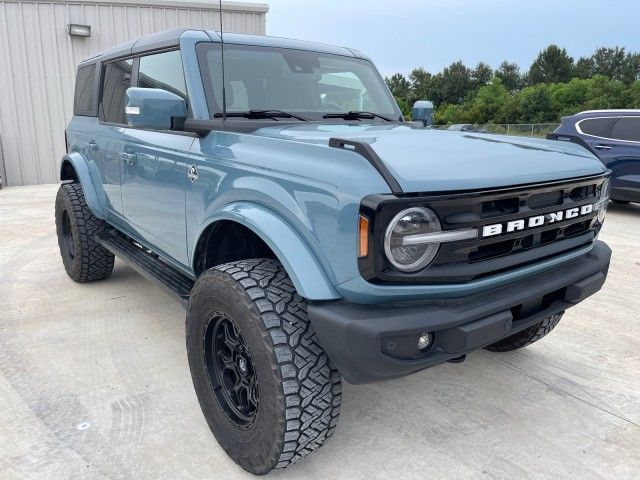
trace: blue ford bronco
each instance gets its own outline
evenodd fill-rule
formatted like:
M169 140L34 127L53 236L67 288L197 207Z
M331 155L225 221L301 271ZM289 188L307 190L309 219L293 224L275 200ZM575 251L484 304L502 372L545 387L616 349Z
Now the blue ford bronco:
M66 131L67 153L62 159L55 215L60 251L66 272L76 283L105 279L113 271L114 255L183 301L186 309L186 344L193 383L206 421L223 449L243 468L258 475L292 464L320 447L333 433L339 418L342 378L356 384L401 377L444 362L458 362L478 347L499 353L521 348L543 337L556 326L565 310L598 291L606 280L611 251L598 237L609 196L608 170L588 151L577 144L462 132L413 129L403 123L400 110L371 61L357 50L283 39L180 29L144 37L85 59L77 70L74 115Z

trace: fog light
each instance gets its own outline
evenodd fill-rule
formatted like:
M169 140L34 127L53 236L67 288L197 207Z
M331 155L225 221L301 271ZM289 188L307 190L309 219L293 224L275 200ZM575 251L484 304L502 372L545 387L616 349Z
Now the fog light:
M423 352L428 349L431 345L433 339L433 335L429 332L423 332L419 338L418 341L418 350L422 352Z
M599 223L603 223L605 219L607 207L606 204L603 204L598 211L597 218Z

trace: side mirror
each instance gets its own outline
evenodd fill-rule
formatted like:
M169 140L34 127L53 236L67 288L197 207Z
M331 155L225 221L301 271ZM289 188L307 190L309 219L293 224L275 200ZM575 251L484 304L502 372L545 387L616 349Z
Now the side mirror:
M187 117L187 107L185 99L167 90L151 88L141 88L133 87L126 90L126 105L125 109L127 124L132 127L162 130L167 130L171 129L172 123L172 117Z

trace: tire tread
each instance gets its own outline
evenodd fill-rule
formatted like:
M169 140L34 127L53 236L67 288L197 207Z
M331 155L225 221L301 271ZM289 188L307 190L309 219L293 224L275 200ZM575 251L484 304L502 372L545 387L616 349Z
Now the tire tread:
M259 324L264 343L272 346L272 380L282 385L278 403L285 406L284 415L279 414L280 430L283 434L280 440L282 444L277 457L266 458L256 464L256 459L235 459L240 465L255 473L268 471L274 468L284 468L300 460L319 448L334 432L339 419L341 400L341 377L320 345L307 315L307 301L299 295L283 267L273 259L251 259L237 261L215 267L202 274L217 282L231 282L231 286L252 305L253 321ZM207 295L207 289L198 287L197 282L189 302L189 311L200 295Z
M563 312L546 318L540 322L524 330L485 347L485 349L495 352L504 352L519 349L527 346L541 339L553 330L559 322L563 315Z
M60 221L59 217L66 206L71 222L75 224L77 235L76 255L74 259L64 256L61 235L61 231L58 231L59 242L65 268L69 276L78 283L82 283L105 279L111 275L115 258L113 254L98 243L95 237L104 227L104 223L94 215L86 203L84 194L81 185L77 183L64 183L60 187L56 201L56 224ZM76 259L79 263L75 263Z

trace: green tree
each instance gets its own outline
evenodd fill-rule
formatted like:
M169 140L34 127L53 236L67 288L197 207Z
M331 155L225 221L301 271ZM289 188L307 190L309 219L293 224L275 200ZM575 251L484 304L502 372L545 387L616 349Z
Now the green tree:
M494 73L494 76L500 79L505 88L509 91L514 91L519 89L522 84L522 78L518 64L503 61Z
M483 86L487 85L492 80L493 76L493 71L490 65L483 62L479 62L475 68L471 72L471 77L472 89L476 90Z
M556 121L558 120L558 116L554 109L548 89L547 85L543 84L538 84L533 86L527 87L522 90L519 95L519 99L521 112L520 122L525 123L542 123Z
M640 108L640 80L636 80L630 87L628 93L630 101L629 107L634 108Z
M630 58L626 53L624 48L616 47L611 48L607 47L600 47L593 53L592 60L594 65L593 74L605 76L611 79L623 81L628 80Z
M487 85L480 87L476 95L468 105L467 110L467 116L470 122L484 124L484 123L495 122L496 118L507 103L507 99L508 93L500 78L495 77Z
M593 76L595 67L595 65L592 57L582 57L576 62L573 75L578 78L583 79L587 79Z
M595 75L590 81L587 93L587 100L585 106L586 109L605 109L628 108L632 100L631 95L631 91L620 80L613 80L601 75Z
M550 86L549 91L552 100L553 108L558 116L570 115L585 109L588 97L589 87L593 80L574 78L569 83L554 84Z
M508 95L505 103L495 117L490 123L507 124L519 122L522 115L521 104L519 95L510 94Z
M531 66L528 73L528 81L531 86L540 83L549 83L566 82L570 80L573 70L573 58L568 55L565 49L552 44L538 54L536 59Z
M640 79L640 53L634 53L632 54L627 54L627 56L625 72L622 79L623 82L630 84Z
M434 118L434 123L443 125L441 124L466 123L466 114L465 109L462 105L456 104L444 104L435 111Z
M442 102L449 103L461 104L467 95L472 85L471 70L467 67L460 60L443 69L441 76L441 82Z
M416 68L409 73L409 78L411 89L410 103L412 104L418 100L433 100L433 77L431 73L422 68Z
M394 97L398 98L407 99L410 93L411 87L410 81L406 79L405 76L400 73L396 73L390 77L385 78L385 80Z

